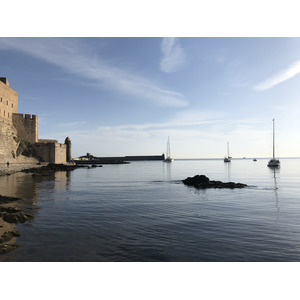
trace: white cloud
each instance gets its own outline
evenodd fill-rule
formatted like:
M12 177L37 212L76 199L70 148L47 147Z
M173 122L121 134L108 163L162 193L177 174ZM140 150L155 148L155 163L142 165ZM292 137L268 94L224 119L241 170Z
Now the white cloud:
M84 44L75 39L49 38L0 38L0 49L9 49L24 52L34 57L55 65L59 66L65 71L80 77L87 81L91 80L103 88L109 89L133 96L137 99L149 101L160 106L183 107L189 104L183 95L177 92L163 88L156 83L134 72L123 69L114 65L113 61L108 61L100 57L93 52Z
M63 123L58 124L58 126L65 127L70 127L81 126L87 124L87 122L83 121L82 122L78 121L79 122L75 122Z
M161 45L161 49L162 55L160 63L160 67L161 71L168 73L173 72L175 72L179 70L185 65L186 61L186 56L184 51L180 43L178 38L163 38Z
M285 69L266 80L260 83L255 86L254 87L255 90L260 91L266 90L271 88L276 85L289 79L294 77L295 76L299 73L300 73L300 61L297 61L294 63L286 69Z

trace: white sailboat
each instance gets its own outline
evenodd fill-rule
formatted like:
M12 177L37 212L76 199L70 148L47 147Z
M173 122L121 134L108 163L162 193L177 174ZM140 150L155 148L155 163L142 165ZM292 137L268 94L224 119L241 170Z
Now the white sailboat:
M229 152L229 144L227 141L227 157L224 158L224 162L231 162L231 158Z
M164 162L172 162L174 159L171 158L170 147L170 143L169 138L168 136L167 147L166 156L164 160Z
M268 167L271 167L276 168L280 167L280 162L279 160L275 158L275 121L273 118L272 122L273 120L273 157L268 163Z

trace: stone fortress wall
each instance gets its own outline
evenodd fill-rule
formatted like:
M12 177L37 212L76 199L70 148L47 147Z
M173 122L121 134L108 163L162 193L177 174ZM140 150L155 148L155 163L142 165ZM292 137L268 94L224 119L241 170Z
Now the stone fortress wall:
M0 118L8 120L12 120L12 114L18 112L18 93L9 87L9 83L7 79L2 77L0 77Z
M67 148L65 144L61 144L56 141L48 142L43 140L39 140L39 142L35 143L35 147L37 156L42 158L42 161L49 162L61 163L65 163L67 161L66 158L66 154Z
M34 115L18 113L18 93L9 87L8 79L0 76L0 162L19 160L21 156L19 152L24 148L29 147L32 155L32 152L38 160L43 162L64 163L71 160L71 142L69 138L66 138L65 144L61 144L54 140L46 140L38 139L38 116Z
M13 124L7 120L0 118L0 162L5 162L9 161L16 156L17 149L19 144L18 145L17 138L17 131Z
M35 115L25 114L25 117L23 114L17 113L13 113L12 118L12 122L16 128L18 132L18 135L23 138L22 139L27 141L31 143L36 143L38 140L38 117Z

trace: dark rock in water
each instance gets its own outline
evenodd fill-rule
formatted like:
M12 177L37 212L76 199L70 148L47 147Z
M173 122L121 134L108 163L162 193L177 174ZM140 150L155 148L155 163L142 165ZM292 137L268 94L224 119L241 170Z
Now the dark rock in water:
M4 233L0 239L0 243L8 242L9 241L14 237L19 237L21 236L19 232L17 231L8 231Z
M44 166L36 168L26 169L21 172L29 173L42 174L46 172L46 173L60 171L71 171L76 169L77 168L76 165L58 164L52 163L50 163L46 166Z
M21 200L20 198L12 197L4 196L0 195L0 204L3 203L7 203Z
M192 185L192 186L200 184L205 184L209 182L209 178L204 175L196 175L193 177L189 177L184 180L183 181L184 184L188 185Z
M15 213L20 212L21 210L17 208L9 207L1 207L0 205L0 212Z
M14 244L15 245L4 244L2 245L0 245L0 254L4 254L16 249L16 248L20 247L18 245Z
M182 180L185 185L192 186L199 189L216 188L227 188L231 189L238 188L243 188L247 186L246 184L230 182L225 183L220 181L210 181L209 178L204 175L196 175L193 177L189 177L183 180Z
M3 220L8 223L23 223L33 218L33 216L26 214L22 212L14 213L10 213L4 212L0 214L0 218L1 216Z

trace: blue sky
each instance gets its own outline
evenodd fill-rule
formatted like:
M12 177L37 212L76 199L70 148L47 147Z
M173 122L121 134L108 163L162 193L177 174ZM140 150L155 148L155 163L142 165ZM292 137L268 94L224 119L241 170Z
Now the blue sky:
M157 38L146 37L116 38L16 38L2 37L0 41L0 56L1 76L8 78L11 87L19 93L19 112L39 115L39 137L56 139L62 143L67 135L72 139L73 158L88 152L99 156L160 154L166 151L167 139L170 135L172 157L178 158L217 158L226 155L226 142L230 143L230 154L234 157L270 157L272 153L272 118L276 120L276 154L280 157L291 157L300 155L299 129L300 125L300 38L241 38L237 37Z

